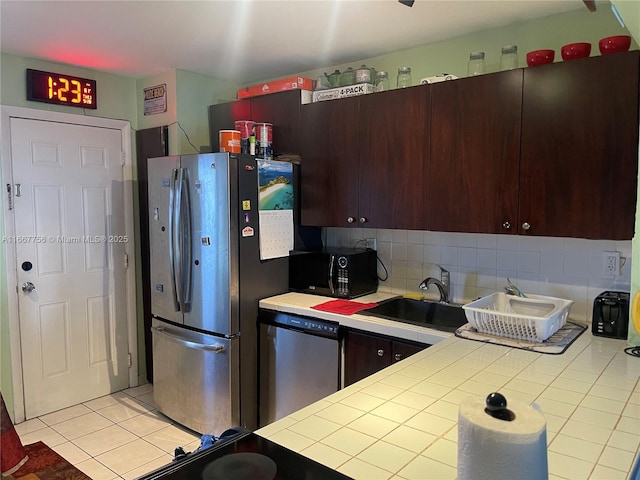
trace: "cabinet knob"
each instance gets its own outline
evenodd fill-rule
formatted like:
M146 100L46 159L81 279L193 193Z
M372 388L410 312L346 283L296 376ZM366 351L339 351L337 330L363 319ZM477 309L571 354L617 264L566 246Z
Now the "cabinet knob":
M522 228L526 231L530 230L531 226L528 222L524 222L526 223L523 223Z
M402 354L398 353L397 352L394 356L395 361L400 361L402 358Z
M350 223L354 223L355 220L353 216L352 218L351 216L347 218L347 222Z
M378 349L377 351L377 355L380 357L384 356L384 350L382 349Z
M360 217L359 219L359 223L363 224L367 222L367 219L364 217Z
M509 230L511 226L510 222L506 221L502 224L502 225L504 229Z

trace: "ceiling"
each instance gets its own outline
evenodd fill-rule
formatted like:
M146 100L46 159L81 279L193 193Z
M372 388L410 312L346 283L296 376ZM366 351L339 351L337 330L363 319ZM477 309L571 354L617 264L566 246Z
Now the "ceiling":
M239 84L243 84L367 58L472 32L585 7L582 0L416 0L412 8L393 0L285 0L117 1L56 1L0 0L0 44L3 52L22 56L39 58L139 78L174 69L181 69Z

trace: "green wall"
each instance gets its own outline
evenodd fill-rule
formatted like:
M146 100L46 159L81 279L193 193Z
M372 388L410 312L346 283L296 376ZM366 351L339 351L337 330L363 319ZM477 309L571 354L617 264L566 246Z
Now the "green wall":
M327 66L305 72L298 72L302 75L315 79L324 72L331 73L337 68L342 70L350 65L355 68L363 64L388 72L391 88L395 88L398 66L411 66L413 84L417 85L422 78L444 73L452 74L461 77L467 76L467 65L470 51L485 51L486 72L498 71L502 45L518 45L519 65L526 66L526 52L539 49L555 49L555 62L561 61L560 48L565 44L577 42L588 42L592 44L591 56L599 56L598 41L603 37L621 34L630 34L626 28L621 27L609 7L602 4L594 14L585 8L544 18L483 31L380 56L364 59L356 59L349 63ZM632 42L631 49L638 49L638 43Z

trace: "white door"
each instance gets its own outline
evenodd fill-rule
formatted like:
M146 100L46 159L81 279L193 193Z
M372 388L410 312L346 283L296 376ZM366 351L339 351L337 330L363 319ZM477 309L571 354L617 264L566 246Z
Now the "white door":
M15 245L18 287L18 300L25 409L25 415L28 419L125 388L129 385L128 338L126 309L125 250L126 244L123 194L122 140L121 130L11 117L11 152L14 188Z

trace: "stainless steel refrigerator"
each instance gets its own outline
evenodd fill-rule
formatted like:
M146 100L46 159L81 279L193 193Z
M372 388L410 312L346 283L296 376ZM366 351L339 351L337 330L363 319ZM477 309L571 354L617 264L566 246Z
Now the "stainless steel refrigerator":
M252 156L215 153L151 158L148 162L150 257L154 399L160 412L197 432L218 435L230 427L241 426L251 429L257 428L258 299L288 291L288 257L261 262L259 252L258 183L256 159Z

